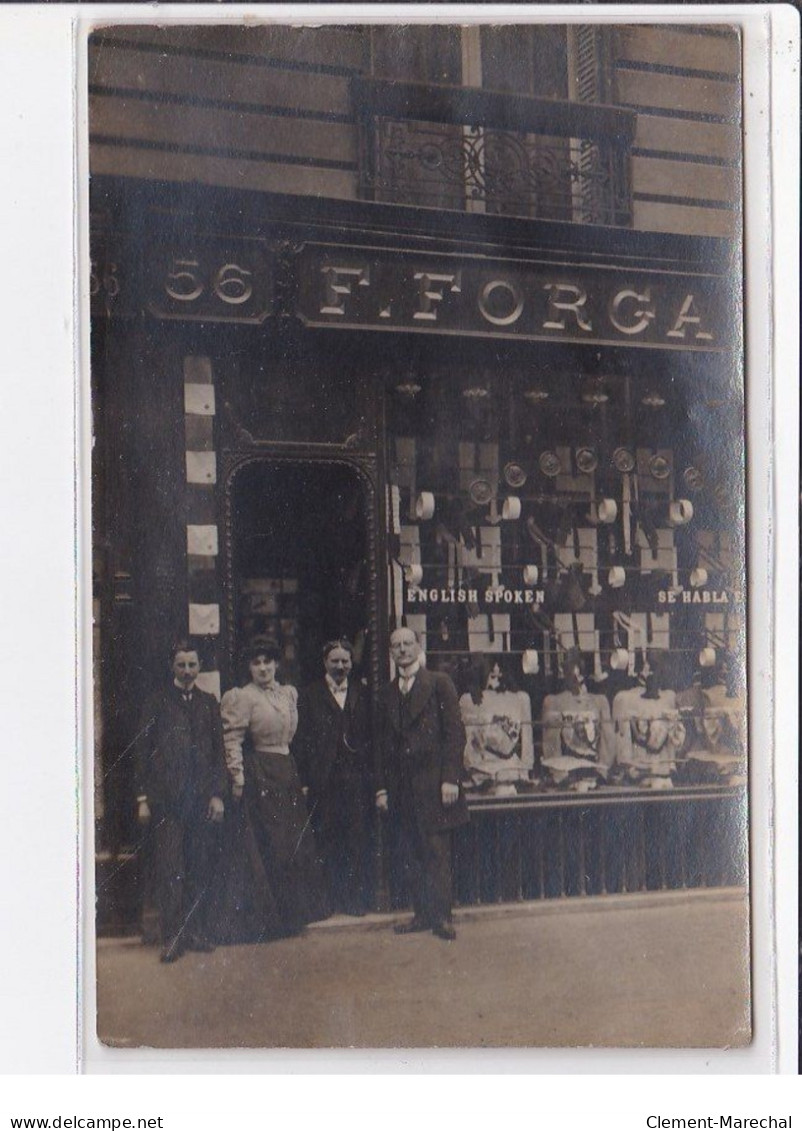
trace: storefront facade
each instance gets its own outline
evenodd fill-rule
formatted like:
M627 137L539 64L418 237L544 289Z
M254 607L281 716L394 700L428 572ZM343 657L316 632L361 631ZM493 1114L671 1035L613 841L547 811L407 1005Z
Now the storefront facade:
M683 727L701 732L704 710L692 707L699 669L719 672L728 658L728 716L743 721L743 452L720 441L742 435L740 360L731 313L741 280L736 248L726 241L368 203L324 201L98 177L93 181L93 358L95 429L95 591L99 648L99 845L103 858L101 923L114 930L135 919L138 893L129 751L144 695L162 678L168 643L189 632L203 658L202 685L218 694L238 682L237 652L255 632L270 635L283 650L285 679L301 686L318 676L321 642L343 633L355 642L358 671L374 696L390 674L387 643L391 628L404 622L421 634L429 665L450 672L465 700L480 657L528 699L529 753L519 774L465 773L474 819L456 843L456 896L463 903L744 883L743 758L693 765L680 753L664 789L617 768L587 791L548 770L547 697L559 697L567 654L581 652L589 688L611 704L659 658L665 688L687 693ZM375 906L389 906L379 838Z

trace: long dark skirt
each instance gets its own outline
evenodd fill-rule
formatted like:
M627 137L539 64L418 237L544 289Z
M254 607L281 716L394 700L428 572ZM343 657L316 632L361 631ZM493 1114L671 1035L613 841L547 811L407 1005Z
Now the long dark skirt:
M228 800L223 827L221 848L215 880L213 904L211 915L213 938L219 943L226 944L260 942L281 937L286 933L269 878L265 869L247 813L245 802L238 803Z
M222 942L255 941L295 934L308 923L326 918L330 914L323 871L317 855L311 823L295 765L290 755L253 753L247 757L245 768L246 788L243 803L236 808L228 825L228 840L221 859L216 937Z

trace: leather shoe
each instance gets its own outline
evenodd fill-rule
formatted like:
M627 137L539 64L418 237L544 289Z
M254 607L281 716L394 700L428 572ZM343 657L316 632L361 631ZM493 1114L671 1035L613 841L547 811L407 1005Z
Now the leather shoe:
M412 920L395 926L393 931L397 934L402 935L423 932L430 930L430 925L417 918L413 918Z
M456 938L456 932L453 926L447 923L442 923L432 927L432 933L437 937L446 941L454 941Z

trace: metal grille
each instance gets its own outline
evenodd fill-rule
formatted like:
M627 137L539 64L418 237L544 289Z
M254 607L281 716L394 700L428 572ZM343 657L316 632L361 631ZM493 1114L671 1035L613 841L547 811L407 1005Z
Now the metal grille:
M547 798L517 805L494 803L471 806L471 822L457 833L455 847L455 895L462 906L514 901L744 885L746 878L746 862L742 849L743 794L736 788L698 788L656 795L624 798L615 796Z
M625 157L618 146L598 140L535 135L478 126L408 121L379 117L373 120L373 158L363 177L363 187L377 199L388 202L462 208L481 203L486 211L571 222L624 226L631 222L630 191Z

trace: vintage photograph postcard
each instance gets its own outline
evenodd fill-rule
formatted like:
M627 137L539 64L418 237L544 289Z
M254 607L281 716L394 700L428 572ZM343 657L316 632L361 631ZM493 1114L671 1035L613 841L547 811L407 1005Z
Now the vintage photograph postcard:
M99 20L87 38L91 275L92 521L97 1039L116 1049L744 1048L752 1041L745 582L747 516L744 408L742 34L734 22L604 18L590 7L569 21L451 22L428 12L416 21L296 25L263 20Z

